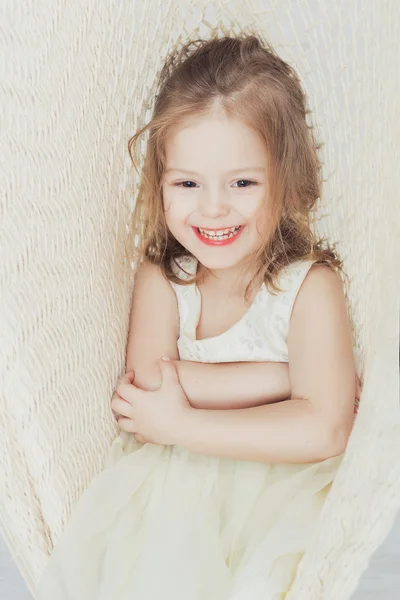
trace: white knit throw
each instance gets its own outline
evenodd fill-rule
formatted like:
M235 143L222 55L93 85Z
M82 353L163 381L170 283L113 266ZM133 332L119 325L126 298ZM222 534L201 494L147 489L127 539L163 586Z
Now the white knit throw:
M127 140L149 117L155 90L155 77L169 49L188 38L232 34L254 26L299 73L308 95L313 121L324 144L321 152L326 180L315 227L335 243L349 276L348 301L357 333L355 350L358 371L365 381L358 415L345 457L323 510L318 536L311 541L286 600L344 600L350 597L371 555L388 533L400 504L400 445L398 355L399 333L399 204L400 170L397 163L400 140L399 89L399 3L395 0L368 3L357 0L223 0L212 2L189 0L69 0L3 2L0 11L1 150L0 259L0 315L1 421L0 440L1 496L0 523L3 535L33 594L49 553L66 524L75 502L102 466L108 447L118 431L109 404L116 380L123 371L132 287L131 261L123 255L127 230L138 182L128 156Z

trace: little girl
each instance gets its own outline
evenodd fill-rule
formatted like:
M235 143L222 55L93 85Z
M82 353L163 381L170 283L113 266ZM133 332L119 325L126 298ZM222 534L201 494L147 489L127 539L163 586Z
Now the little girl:
M286 596L300 560L315 535L324 502L341 461L354 420L354 362L351 333L341 279L342 264L334 251L315 238L310 228L310 215L321 193L317 146L306 120L305 97L295 71L254 35L191 42L168 58L162 70L152 121L131 139L130 148L144 130L150 132L131 234L140 238L126 362L127 373L119 382L111 403L121 431L111 447L104 470L96 476L75 507L70 521L54 550L38 587L39 597L45 600L279 600Z

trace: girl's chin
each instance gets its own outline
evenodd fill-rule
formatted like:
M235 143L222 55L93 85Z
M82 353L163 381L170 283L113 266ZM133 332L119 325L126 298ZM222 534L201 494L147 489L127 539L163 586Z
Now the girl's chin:
M212 270L228 269L236 267L243 261L243 257L237 256L236 257L230 256L223 257L213 256L209 256L208 253L202 252L198 252L195 256L200 263L205 267Z

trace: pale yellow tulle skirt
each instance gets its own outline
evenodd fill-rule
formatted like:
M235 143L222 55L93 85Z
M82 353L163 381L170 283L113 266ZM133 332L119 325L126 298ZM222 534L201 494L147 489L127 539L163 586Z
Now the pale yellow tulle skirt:
M67 527L56 545L39 583L38 591L40 600L282 600L290 586L302 555L314 536L324 502L343 455L319 463L288 465L271 465L212 457L191 453L181 448L136 443L133 436L123 432L112 443L104 470L95 477L75 507Z

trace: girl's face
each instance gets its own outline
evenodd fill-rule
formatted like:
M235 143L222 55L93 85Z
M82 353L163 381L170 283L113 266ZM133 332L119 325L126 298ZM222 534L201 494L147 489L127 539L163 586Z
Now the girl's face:
M162 185L166 222L174 237L205 266L211 270L231 269L240 266L248 255L262 244L266 237L268 207L267 152L263 141L254 130L238 119L219 115L187 120L183 126L173 132L166 141L166 167Z

